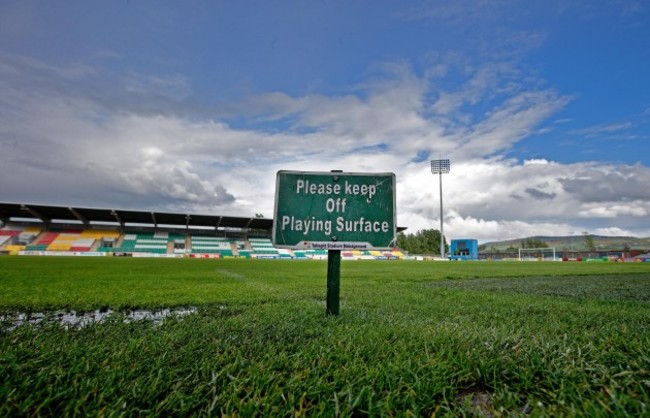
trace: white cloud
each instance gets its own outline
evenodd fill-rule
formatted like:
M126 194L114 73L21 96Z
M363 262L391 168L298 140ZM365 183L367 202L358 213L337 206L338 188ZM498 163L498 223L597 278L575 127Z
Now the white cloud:
M178 74L167 76L149 76L132 73L125 81L125 91L139 94L151 94L157 96L164 96L176 99L184 99L190 94L188 83L186 78Z
M466 0L461 0L452 2L434 2L436 1L423 2L419 5L402 14L404 18L416 20L428 19L437 21L447 26L454 26L461 25L493 22L501 13L505 4L502 0L486 0L482 1Z
M567 104L568 98L562 97L551 91L543 91L541 92L525 92L510 98L485 115L485 117L473 126L466 132L461 132L462 137L458 139L463 145L454 153L467 158L474 158L501 153L529 134L542 121Z
M633 127L633 123L628 121L629 122L621 122L604 124L581 129L574 131L574 134L590 138L597 137L606 134L610 134L624 131L632 127Z
M624 204L611 202L601 203L584 203L579 212L579 216L586 218L610 218L614 219L620 217L628 216L637 217L647 217L650 213L650 205L646 202L639 201L635 202L627 202Z
M398 63L388 73L342 95L308 95L296 98L284 93L260 94L234 104L229 109L252 123L235 128L217 114L207 117L215 106L187 102L190 85L184 77L136 76L119 84L109 100L83 85L98 72L78 72L73 84L69 80L71 72L54 70L31 60L14 59L0 84L0 187L6 199L15 201L184 211L249 216L257 213L272 214L275 178L278 169L392 172L397 174L398 223L412 231L440 226L438 177L431 174L428 160L439 156L453 160L451 173L443 176L446 237L476 237L482 241L536 235L564 234L587 228L596 231L648 231L647 216L650 211L650 169L641 165L561 164L543 159L520 161L506 158L503 154L565 106L571 99L550 89L544 90L523 83L503 85L507 66L494 70L473 70L458 90L445 90L433 80L418 76L407 66ZM163 88L161 112L149 93ZM470 107L479 104L483 113ZM457 117L466 111L469 117Z

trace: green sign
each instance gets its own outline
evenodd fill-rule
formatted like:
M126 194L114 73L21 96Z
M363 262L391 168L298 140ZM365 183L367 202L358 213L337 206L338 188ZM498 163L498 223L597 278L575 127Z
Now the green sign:
M277 175L273 232L273 245L280 248L338 250L394 249L396 237L395 174L389 173L301 172L297 171L279 171Z

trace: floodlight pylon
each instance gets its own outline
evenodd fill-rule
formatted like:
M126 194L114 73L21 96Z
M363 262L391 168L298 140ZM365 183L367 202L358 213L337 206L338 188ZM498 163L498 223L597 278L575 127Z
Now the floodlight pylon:
M450 159L439 159L437 160L431 160L431 168L432 174L439 174L440 205L440 254L441 258L445 258L444 238L443 225L443 203L442 180L442 174L446 174L450 172Z

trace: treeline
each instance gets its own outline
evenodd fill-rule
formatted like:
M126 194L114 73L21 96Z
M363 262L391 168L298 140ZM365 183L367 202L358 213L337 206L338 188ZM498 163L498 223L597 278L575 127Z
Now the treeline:
M552 245L560 250L569 251L584 251L595 252L597 248L594 236L585 232L583 238L582 243L578 240L574 240L574 237L558 237L553 239ZM538 238L527 238L520 241L518 247L516 242L512 243L505 249L501 246L497 246L493 245L489 246L483 244L479 246L479 252L490 252L494 253L499 252L516 253L519 249L542 248L549 248L549 244ZM618 243L614 245L605 243L600 247L612 250L621 249L628 252L631 248L629 243Z
M440 231L435 229L425 229L412 234L405 234L402 232L398 234L397 245L400 249L411 254L440 254ZM444 240L445 253L448 253L448 243Z
M397 246L402 250L412 254L440 254L440 231L435 229L425 229L412 234L406 234L402 232L398 234ZM521 239L519 247L512 245L506 249L500 251L511 252L517 252L519 248L548 248L549 246L546 242L538 238L532 238ZM586 248L592 251L596 249L591 235L585 235L584 239ZM499 252L495 247L488 247L481 245L478 251ZM445 253L449 251L448 242L444 239Z
M524 249L529 248L549 248L548 244L538 238L527 238L520 241L520 246L518 247L513 244L504 250L505 249L500 249L493 246L489 247L485 245L479 246L479 251L482 252L495 253L500 252L513 253L517 253L520 248Z
M545 242L539 239L535 238L528 238L521 241L521 248L525 249L528 248L548 248L548 244Z

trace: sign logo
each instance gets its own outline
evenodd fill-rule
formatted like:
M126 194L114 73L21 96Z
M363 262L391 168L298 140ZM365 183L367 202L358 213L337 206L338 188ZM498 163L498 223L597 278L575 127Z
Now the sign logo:
M281 170L277 173L273 233L272 239L274 246L281 248L334 250L391 249L395 246L396 232L395 187L395 174L389 173L307 172Z

